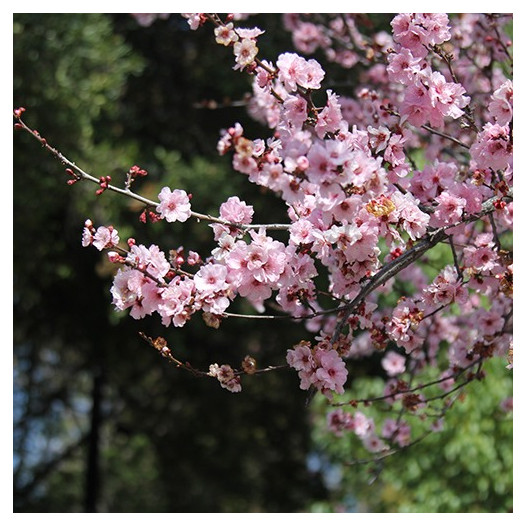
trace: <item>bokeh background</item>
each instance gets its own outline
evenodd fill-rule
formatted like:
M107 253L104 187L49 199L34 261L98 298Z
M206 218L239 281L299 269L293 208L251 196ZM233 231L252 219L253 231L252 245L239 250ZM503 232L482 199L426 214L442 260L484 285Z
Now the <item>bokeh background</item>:
M166 338L178 358L204 370L211 362L239 364L247 353L255 357L260 366L285 364L285 350L306 335L299 324L228 319L219 330L210 329L197 316L182 329L164 328L157 318L137 321L113 310L109 291L114 269L97 250L81 247L82 226L88 216L96 224L114 224L123 239L131 237L146 245L155 243L165 250L184 246L205 255L213 247L210 226L188 220L184 225L142 224L138 219L141 208L118 195L95 197L93 184L67 185L64 168L27 134L14 133L13 211L14 245L13 508L15 512L311 512L315 511L434 512L506 512L512 510L512 420L500 404L511 392L511 378L501 366L494 367L492 381L469 385L470 396L453 408L444 431L380 463L345 466L356 445L351 439L337 440L325 431L325 411L320 400L299 389L297 375L288 369L243 380L242 394L228 393L213 380L194 377L169 365L137 335L139 331ZM216 215L220 204L233 194L254 205L256 222L285 220L284 209L278 200L248 182L215 151L220 130L240 121L250 137L267 137L265 130L247 115L244 99L250 89L249 78L234 71L230 50L214 44L211 28L191 32L185 19L173 14L144 27L128 14L14 14L14 106L28 108L23 119L70 159L94 176L111 175L115 184L124 183L126 171L136 163L150 173L134 185L136 191L155 200L161 186L183 188L193 195L193 210ZM280 52L294 50L280 14L252 15L247 23L267 30L259 45L261 55L275 61ZM354 384L366 393L383 372L375 359L355 365ZM335 82L351 93L358 73L334 71ZM374 22L388 26L391 16L374 15ZM317 56L325 69L332 67Z

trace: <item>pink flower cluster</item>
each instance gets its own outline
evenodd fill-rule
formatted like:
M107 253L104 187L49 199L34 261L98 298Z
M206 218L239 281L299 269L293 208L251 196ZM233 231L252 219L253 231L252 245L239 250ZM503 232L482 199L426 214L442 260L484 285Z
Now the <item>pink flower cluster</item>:
M93 226L93 222L89 219L85 221L82 238L82 246L86 247L92 245L96 247L100 251L117 246L120 240L117 230L111 226L108 227L102 226L96 229Z
M224 365L218 366L218 364L211 364L209 368L209 376L215 377L220 383L221 387L222 387L233 393L240 392L242 388L239 375L235 373L231 366L226 364Z
M404 390L405 381L415 384L427 366L439 367L439 386L445 393L455 385L455 376L493 355L512 359L511 325L513 266L511 251L506 248L513 221L512 187L513 175L513 87L480 46L481 37L505 22L496 18L493 25L476 15L399 14L391 21L392 33L360 33L355 15L328 16L325 28L306 14L284 16L299 52L312 53L320 47L331 61L347 67L359 63L367 66L351 98L322 87L328 75L319 62L289 51L279 55L275 63L258 58L261 28L237 28L234 16L184 14L193 30L212 21L217 44L232 48L236 69L252 75L253 94L248 112L271 129L268 138L248 138L240 122L221 132L217 148L220 155L232 155L232 167L249 181L275 193L283 203L290 222L285 225L253 225L254 207L234 195L220 205L218 217L210 219L215 245L208 258L181 249L167 257L155 244L147 248L129 241L129 250L118 249L118 232L110 226L96 229L87 221L82 244L110 250L110 260L120 264L111 290L115 307L138 319L157 312L165 326L183 327L196 312L202 312L207 323L216 328L239 296L262 314L269 303L291 317L305 320L306 329L315 334L313 343L304 340L286 351L286 363L298 373L301 389L314 388L329 398L344 393L349 363L380 352L387 404L402 402L404 410L417 411L426 406L424 394ZM338 409L329 415L328 426L335 432L354 431L371 453L408 445L412 439L410 427L403 419L387 420L378 434L372 420L359 410L351 414ZM187 192L163 187L155 212L168 222L185 222L194 215ZM237 393L241 389L239 374L228 365L211 364L208 374L218 379L222 387ZM433 247L439 243L448 251L449 261L437 268L432 251L386 273L426 243ZM494 56L506 61L506 42L488 42ZM285 231L282 237L273 237L273 230ZM367 290L383 272L386 277Z
M374 422L372 418L368 417L361 411L357 411L352 414L339 408L328 413L327 418L327 428L338 436L342 436L346 432L353 432L362 442L364 446L369 452L376 453L390 449L388 444L377 435Z
M433 70L426 59L430 49L450 39L449 20L446 14L399 14L392 20L393 38L398 46L398 51L389 55L389 64L387 71L392 82L398 82L405 86L403 101L400 108L402 119L415 126L420 126L428 123L439 128L443 128L445 116L457 119L465 113L461 110L469 104L469 99L463 86L455 82L448 82L442 73Z
M300 388L306 390L313 386L325 395L330 396L333 391L340 394L344 392L344 385L347 379L348 373L344 362L336 350L332 348L329 339L325 338L312 348L309 342L303 341L287 351L287 363L296 370L297 370L301 381Z

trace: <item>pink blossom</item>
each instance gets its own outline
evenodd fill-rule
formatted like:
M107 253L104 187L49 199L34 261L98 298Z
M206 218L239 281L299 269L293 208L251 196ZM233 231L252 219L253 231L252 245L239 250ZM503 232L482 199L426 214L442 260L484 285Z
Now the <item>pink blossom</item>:
M255 39L261 35L265 33L265 31L257 27L252 27L254 28L237 28L236 31L239 36L243 39Z
M334 350L330 350L325 352L320 353L315 353L319 363L319 366L316 371L316 377L319 382L319 387L322 391L327 390L334 391L340 394L344 392L343 386L346 381L348 373L346 366L339 354Z
M140 271L132 269L123 269L119 268L114 278L112 286L110 290L113 298L112 302L115 306L117 310L124 310L134 305L141 293L141 286L146 279Z
M256 45L256 41L251 38L244 38L239 42L235 42L233 49L235 57L236 63L236 68L243 70L247 66L253 63L256 57L259 50Z
M503 399L500 404L500 408L505 412L512 412L513 410L513 397L510 397Z
M218 26L214 29L214 33L216 37L216 42L219 44L223 44L223 46L228 46L234 42L238 42L239 38L237 34L234 30L234 23L230 22L223 26Z
M307 102L305 98L299 95L297 96L291 96L286 99L283 105L283 117L293 125L297 127L301 127L307 118Z
M236 224L247 224L251 223L254 211L252 205L247 205L245 201L241 201L236 195L227 199L220 207L220 218Z
M292 223L290 230L290 242L296 245L306 244L312 242L313 238L311 233L314 228L313 224L309 220L305 219L300 219Z
M427 43L427 36L425 30L422 26L414 24L414 20L411 14L404 13L395 16L391 23L393 30L393 39L403 47L410 49L415 56L419 56L421 57L427 55L427 50L425 46Z
M294 53L282 53L278 58L276 64L279 70L278 77L288 91L292 92L296 90L298 86L309 89L319 89L325 73L317 61L313 59L307 60Z
M112 248L116 246L119 242L119 238L118 231L114 228L112 226L108 227L100 226L96 231L93 237L92 243L100 252L104 249Z
M308 22L300 22L293 32L293 39L294 45L301 53L310 54L314 53L319 46L326 40L321 30L315 24Z
M442 13L423 14L417 13L415 14L403 13L398 15L392 20L391 25L393 28L393 37L395 41L405 48L410 49L414 56L423 57L427 55L427 46L431 46L436 44L440 44L449 39L450 35L447 15Z
M369 451L373 453L384 451L389 449L385 442L379 438L376 434L372 433L363 438L362 442L365 448Z
M411 429L408 423L403 420L399 421L391 419L386 419L383 426L382 431L382 436L387 439L388 439L402 447L407 446L410 442Z
M382 366L389 376L395 376L404 372L405 372L405 357L393 351L390 351L385 354L381 361Z
M360 411L356 411L353 416L353 429L355 433L358 437L364 438L374 432L374 421L361 412Z
M140 269L147 271L152 276L159 279L163 278L170 269L170 265L166 259L165 253L161 251L158 246L152 244L148 249L143 245L133 245L130 250L126 258L127 262Z
M162 219L166 219L167 222L173 222L178 221L185 222L191 215L190 203L188 194L183 190L177 190L172 191L167 187L163 187L158 196L160 203L156 208L156 211L160 214Z
M210 263L201 267L194 277L195 286L197 291L203 293L214 293L219 291L223 291L229 287L226 281L228 271L226 265Z
M506 80L493 94L488 109L492 117L495 119L496 123L503 126L509 123L513 117L513 85L511 80Z
M338 97L331 90L327 90L327 102L322 111L318 114L315 130L319 138L323 138L326 133L334 133L343 127L343 119L340 106L338 102ZM347 123L345 123L345 127L348 127Z
M348 430L352 428L353 422L352 415L340 408L332 411L327 414L327 426L329 430L333 432L337 436L342 436L344 430Z
M390 53L387 58L390 65L386 68L389 75L389 79L393 82L398 82L407 85L413 83L415 78L421 71L424 63L421 57L414 57L409 49L405 48L402 48L397 52Z
M466 200L447 191L443 191L438 197L434 198L438 205L435 209L433 214L431 217L431 222L432 226L443 226L457 223L461 218L464 211L464 207L466 206Z
M235 170L241 173L249 175L257 170L257 163L255 159L251 156L241 155L237 152L233 157L233 166Z
M225 46L227 46L232 43L237 42L239 38L233 28L233 23L228 23L227 25L219 26L214 29L214 33L216 37L216 42Z
M454 302L461 304L467 302L467 293L466 289L459 280L455 270L451 265L447 265L435 279L432 284L427 287L423 292L423 297L429 306L435 308L440 305L447 305Z
M367 130L369 134L369 142L371 147L375 152L379 152L385 149L388 145L391 134L390 130L384 126L380 126L379 128L375 128L372 126L368 126Z
M182 16L187 19L189 25L192 30L195 30L199 28L202 22L201 17L201 13L181 13Z
M311 348L306 342L301 342L292 348L294 349L288 349L286 359L289 365L298 371L304 370L309 371L313 370L316 366L314 360Z
M493 243L489 245L477 247L475 246L468 246L463 249L464 257L464 265L467 267L471 267L482 272L489 272L498 265L498 257L496 252L493 248Z
M93 233L94 229L92 225L91 220L87 220L83 229L82 238L82 246L85 247L90 246L93 242Z
M189 319L196 308L199 308L199 303L195 301L195 286L193 280L186 277L182 279L176 277L169 285L161 290L161 298L157 309L162 318L162 323L166 326L172 324L176 327L182 327Z
M336 173L336 166L327 149L324 144L316 142L312 147L307 156L308 162L308 166L306 173L310 181L316 184L321 184L329 181L333 179Z
M211 364L209 367L209 376L217 378L220 383L221 387L225 388L231 392L240 392L242 388L240 381L240 377L235 373L230 365L225 364L220 366L217 364Z
M512 149L509 126L505 125L486 123L482 131L477 134L477 139L470 150L472 156L478 167L482 169L489 168L496 170L502 170L512 163Z

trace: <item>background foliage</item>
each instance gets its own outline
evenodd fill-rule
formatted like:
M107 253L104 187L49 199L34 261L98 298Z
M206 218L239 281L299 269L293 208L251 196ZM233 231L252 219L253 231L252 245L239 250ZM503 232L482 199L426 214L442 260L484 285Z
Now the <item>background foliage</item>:
M138 223L139 208L116 195L94 196L94 188L79 184L69 188L60 166L26 135L14 135L14 510L20 512L272 512L354 510L383 511L508 511L511 507L511 417L499 410L499 402L510 392L509 378L496 373L494 381L471 386L475 393L456 405L444 431L373 468L380 475L371 487L371 466L341 467L354 447L351 440L336 441L324 431L325 414L315 399L309 406L293 372L285 371L246 380L242 395L231 395L212 381L192 377L169 366L138 338L138 330L166 337L179 358L203 369L213 362L238 364L248 352L263 366L284 363L284 351L303 336L301 327L230 320L216 332L196 318L181 331L165 329L155 320L134 321L113 312L109 292L112 270L98 252L80 247L82 222L89 216L96 224L112 222L122 235L167 249L185 245L204 254L210 249L210 228L190 221L182 228ZM215 214L220 203L235 193L255 206L257 222L282 220L283 211L270 196L242 180L214 150L220 130L240 120L249 135L258 136L259 125L246 117L244 106L229 104L242 100L249 87L247 77L231 72L231 58L206 31L189 32L186 21L174 16L143 29L129 15L68 14L18 14L14 16L14 105L27 107L27 121L72 160L95 176L108 175L121 182L128 168L137 163L150 173L136 190L154 199L161 185L183 188L192 193L194 209ZM254 23L267 30L261 54L273 58L292 47L278 14L255 17ZM202 107L203 99L221 103L215 111ZM369 390L372 380L357 380L355 388Z

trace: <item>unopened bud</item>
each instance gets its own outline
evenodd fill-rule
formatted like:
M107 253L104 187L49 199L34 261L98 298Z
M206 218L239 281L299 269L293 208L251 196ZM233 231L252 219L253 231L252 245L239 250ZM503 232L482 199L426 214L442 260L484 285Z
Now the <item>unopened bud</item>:
M242 362L242 368L246 374L254 374L256 371L257 366L256 361L254 358L249 355L246 355Z
M121 257L118 253L114 251L111 251L107 253L107 254L109 261L113 263L117 263L121 262Z

